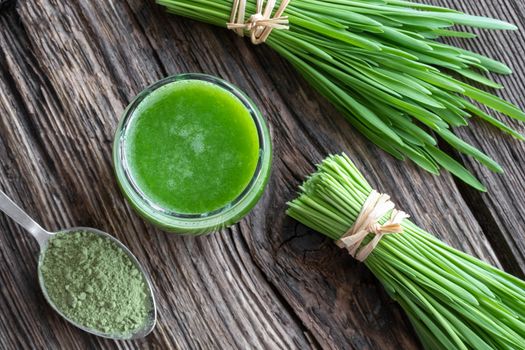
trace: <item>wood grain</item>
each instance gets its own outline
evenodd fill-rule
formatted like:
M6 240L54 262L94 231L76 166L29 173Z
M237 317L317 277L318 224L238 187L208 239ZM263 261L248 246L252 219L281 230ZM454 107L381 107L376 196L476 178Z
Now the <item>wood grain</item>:
M508 170L504 176L488 173L467 158L461 159L489 184L490 192L482 195L471 191L446 174L437 178L405 163L397 162L365 140L281 58L266 47L252 47L249 43L223 30L167 14L151 0L101 1L34 0L7 4L0 11L0 187L48 229L82 225L96 227L112 233L130 247L151 274L159 305L159 325L151 335L142 341L114 342L87 335L59 319L45 303L35 278L37 246L22 230L0 214L0 348L91 348L154 349L237 348L416 349L420 346L400 308L391 300L368 270L354 262L328 240L283 215L286 201L292 199L299 183L327 153L346 151L378 189L393 194L400 207L411 213L416 222L449 243L517 274L523 271L523 202L523 145L481 124L458 132L494 156ZM273 170L268 190L254 211L238 225L211 236L193 238L164 233L138 218L123 199L113 178L110 143L120 114L136 93L162 77L183 72L202 72L218 75L242 87L261 107L270 125L275 148ZM525 73L518 60L524 49L522 33L493 33L470 45L477 50L492 53L515 66L516 75L498 79L510 88L500 93L525 108L522 92ZM516 0L480 1L469 0L460 5L472 12L490 14L516 21L523 17L523 5ZM496 48L513 44L513 49L502 52Z

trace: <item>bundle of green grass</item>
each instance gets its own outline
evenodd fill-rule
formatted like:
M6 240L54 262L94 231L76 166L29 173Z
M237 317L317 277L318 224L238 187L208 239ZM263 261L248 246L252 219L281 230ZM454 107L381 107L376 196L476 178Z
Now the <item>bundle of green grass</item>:
M473 103L475 101L518 120L525 120L525 114L515 106L493 95L454 78L451 74L494 88L502 87L485 76L485 72L508 74L512 72L506 65L478 54L437 41L441 37L474 38L473 34L449 29L456 25L493 29L514 30L515 26L499 20L467 15L450 9L414 3L402 0L291 0L283 13L289 23L289 30L274 29L265 42L290 62L314 87L340 110L355 128L377 145L398 159L410 159L431 173L438 174L441 168L448 170L470 185L480 190L486 189L469 171L437 146L436 134L458 151L473 157L493 171L502 172L501 167L484 153L460 139L451 131L452 127L468 125L470 116L476 116L521 140L523 136L490 115ZM176 14L223 27L230 21L234 0L157 0L157 2ZM246 0L246 17L256 13L257 0Z
M391 297L397 301L404 309L426 349L432 350L471 349L525 349L525 282L445 244L405 218L401 223L402 232L385 235L364 262L385 287ZM329 156L318 166L318 170L302 185L300 196L289 204L288 214L305 225L337 241L353 226L372 190L369 184L346 155ZM365 246L374 237L368 237L361 247ZM379 221L385 224L390 213Z

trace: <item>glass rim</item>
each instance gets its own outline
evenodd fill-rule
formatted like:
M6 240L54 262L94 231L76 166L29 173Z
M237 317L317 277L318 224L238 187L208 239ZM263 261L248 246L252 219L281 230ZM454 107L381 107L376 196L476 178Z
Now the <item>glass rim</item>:
M220 78L211 75L198 73L185 73L183 74L172 75L158 81L141 91L132 101L125 110L121 121L117 129L116 150L115 156L119 160L116 166L121 168L125 178L119 178L119 181L125 180L128 188L132 190L134 195L145 205L150 209L159 214L175 219L189 220L210 219L226 213L245 200L256 187L258 180L263 172L264 154L268 151L270 146L265 134L266 124L260 111L252 100L241 90L236 86ZM142 102L152 93L158 89L169 84L189 80L196 80L212 84L227 91L240 101L249 113L256 127L259 143L259 152L257 164L253 174L249 182L241 193L234 199L222 207L208 212L196 214L181 213L165 208L152 200L142 191L133 176L128 161L126 151L126 138L129 127L134 119L135 112Z

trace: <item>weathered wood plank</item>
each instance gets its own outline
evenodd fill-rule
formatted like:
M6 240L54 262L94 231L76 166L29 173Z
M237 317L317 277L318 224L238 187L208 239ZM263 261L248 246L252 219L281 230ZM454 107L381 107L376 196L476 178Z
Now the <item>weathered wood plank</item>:
M111 141L116 122L127 102L143 87L162 77L140 32L127 34L129 22L119 26L113 19L117 13L125 13L127 7L117 4L111 17L97 20L103 24L99 30L117 29L126 35L131 47L115 48L122 38L112 37L114 31L98 43L97 35L83 29L93 27L99 22L88 23L80 10L69 5L43 2L19 6L19 11L27 21L20 21L10 15L3 15L0 33L2 53L1 137L2 141L1 180L2 187L48 228L52 229L78 225L98 227L116 234L142 260L153 278L159 304L159 327L147 340L117 343L90 336L69 326L52 313L38 290L35 271L36 247L25 234L2 216L2 268L3 281L1 305L2 334L15 335L14 339L1 337L7 348L51 347L56 348L83 348L106 347L141 348L147 346L159 348L308 348L310 343L301 327L287 311L246 251L228 230L214 236L192 239L161 233L141 221L124 202L113 179L111 160Z
M74 225L95 226L113 233L131 247L152 274L160 308L159 328L144 341L114 343L86 335L59 320L43 302L34 275L36 245L14 225L0 215L0 277L2 281L0 305L0 347L25 348L47 346L61 347L178 348L307 348L319 345L325 348L415 349L419 346L400 309L386 295L373 276L327 240L284 216L285 202L293 197L298 184L328 152L347 151L379 189L393 194L400 206L412 214L415 221L454 245L499 265L490 243L493 232L484 233L449 174L438 179L407 164L398 163L363 139L277 55L264 47L253 47L231 33L166 14L150 0L63 2L53 0L20 2L17 9L0 15L0 186L49 228ZM140 90L164 75L196 70L219 75L239 85L260 105L269 120L275 145L275 159L270 188L254 212L239 225L217 234L196 239L164 234L137 218L122 198L113 179L111 167L111 143L116 122L126 103Z

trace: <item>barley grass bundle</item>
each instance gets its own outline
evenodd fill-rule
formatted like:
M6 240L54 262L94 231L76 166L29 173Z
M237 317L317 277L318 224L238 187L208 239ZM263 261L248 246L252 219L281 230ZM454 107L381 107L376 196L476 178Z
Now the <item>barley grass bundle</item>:
M475 258L450 247L408 220L391 206L384 208L386 215L376 216L376 221L363 226L365 235L360 241L358 234L347 236L350 227L355 228L357 221L362 220L364 209L376 193L346 155L328 157L301 187L301 195L289 204L288 214L304 224L341 243L350 240L345 246L351 254L364 262L381 282L388 292L404 309L426 349L432 350L471 349L525 349L525 282L514 277ZM368 234L372 230L377 230L378 234Z
M437 41L441 37L472 38L476 35L451 29L455 25L492 29L513 30L515 26L498 20L468 15L450 9L414 3L402 0L290 0L277 1L285 8L282 14L273 11L275 0L267 2L266 7L262 6L263 1L249 0L156 0L172 13L224 27L228 26L240 34L264 33L251 40L255 43L265 42L291 63L314 87L340 110L357 130L381 148L400 160L408 158L431 173L438 174L441 168L446 169L470 185L480 190L486 189L469 171L437 146L437 135L459 152L472 156L494 172L502 172L501 167L487 155L459 138L451 131L451 127L466 126L471 116L476 116L521 140L523 136L479 108L476 102L516 119L525 121L525 114L510 103L451 76L462 77L492 88L501 88L485 75L490 72L505 74L512 73L506 65L478 54ZM232 15L232 11L246 5L244 19L231 23L239 13Z

